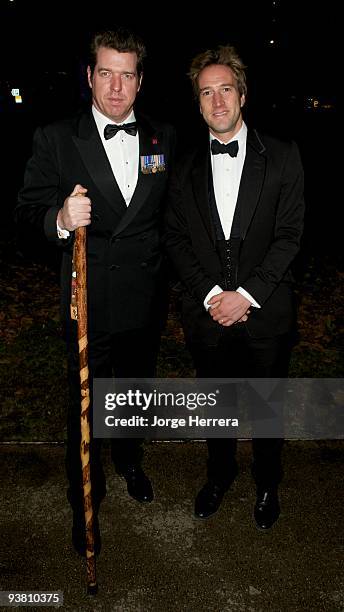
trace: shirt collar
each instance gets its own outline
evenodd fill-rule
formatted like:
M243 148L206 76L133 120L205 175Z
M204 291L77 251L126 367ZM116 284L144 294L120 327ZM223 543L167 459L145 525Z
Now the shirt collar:
M210 132L209 131L210 142L215 139L224 144L228 144L230 142L237 139L239 147L239 151L246 144L247 134L247 127L244 121L243 121L240 129L230 140L226 142L220 139L221 138L217 138Z
M101 134L105 131L104 130L105 126L109 124L122 125L128 123L134 122L135 120L135 115L133 109L130 114L123 122L119 124L114 122L104 115L97 109L96 109L94 105L92 105L92 113L98 129Z

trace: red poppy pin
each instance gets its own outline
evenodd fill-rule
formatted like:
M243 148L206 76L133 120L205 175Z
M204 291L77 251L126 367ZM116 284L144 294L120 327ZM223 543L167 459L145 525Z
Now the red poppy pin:
M152 140L152 144L157 145L158 144L158 140L155 136Z

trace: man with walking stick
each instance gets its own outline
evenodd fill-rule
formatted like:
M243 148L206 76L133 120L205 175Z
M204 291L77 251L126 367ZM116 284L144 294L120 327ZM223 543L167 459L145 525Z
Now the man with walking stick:
M173 128L134 112L134 103L142 83L142 63L145 56L145 46L135 34L120 28L97 34L93 39L87 75L92 94L92 109L70 120L62 121L35 131L33 156L27 164L24 186L20 192L16 212L17 220L43 229L46 237L63 249L61 282L62 308L68 347L68 369L71 401L68 416L68 437L66 463L69 482L68 497L73 510L72 538L75 549L83 555L86 548L80 458L80 384L76 322L70 319L72 256L75 229L87 227L88 356L91 390L93 377L154 377L161 327L161 312L162 254L160 248L160 217L175 140ZM140 502L150 502L154 498L151 483L141 468L142 450L140 440L113 440L111 451L116 470L126 479L129 494ZM105 479L100 459L100 440L91 439L91 473L94 514L95 552L100 552L100 534L97 516L100 503L106 492Z

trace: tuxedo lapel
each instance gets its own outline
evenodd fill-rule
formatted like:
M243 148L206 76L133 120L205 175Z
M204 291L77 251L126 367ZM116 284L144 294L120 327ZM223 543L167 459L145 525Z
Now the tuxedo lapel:
M93 181L112 209L122 216L125 212L127 208L124 199L113 174L111 167L103 146L95 123L91 113L81 116L78 135L74 137L74 141L79 151L81 157Z
M243 240L246 235L258 202L263 185L266 169L266 164L265 147L261 142L256 132L249 132L247 137L246 154L240 185L238 196L237 205L240 211L240 235Z
M212 242L214 242L214 237L212 224L210 216L209 197L209 178L210 164L209 155L210 155L208 146L203 146L196 155L192 172L192 186L195 199L197 205L203 221Z
M249 132L247 138L246 155L239 190L237 204L240 208L240 230L241 238L245 238L249 226L255 210L258 203L264 180L266 168L266 163L265 148L255 131ZM209 199L209 181L211 169L209 157L209 148L202 146L195 158L192 173L192 183L195 199L204 223L210 238L214 242L215 238L210 214Z
M139 145L139 156L138 179L134 193L124 215L115 230L113 235L117 234L127 227L147 200L154 184L160 178L153 173L147 174L141 172L141 157L147 155L162 153L161 144L159 136L155 134L151 127L145 120L138 121Z

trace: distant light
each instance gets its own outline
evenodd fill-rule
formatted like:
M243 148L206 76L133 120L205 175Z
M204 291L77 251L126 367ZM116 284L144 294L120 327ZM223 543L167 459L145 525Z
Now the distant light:
M15 101L16 104L20 104L23 102L22 97L21 97L19 88L12 88L11 93L12 96L14 97Z
M273 45L275 42L274 40L270 40L269 43Z
M324 99L320 97L311 96L307 96L304 101L304 107L306 111L314 111L318 113L320 111L328 111L335 110L336 106L333 100L328 99Z

